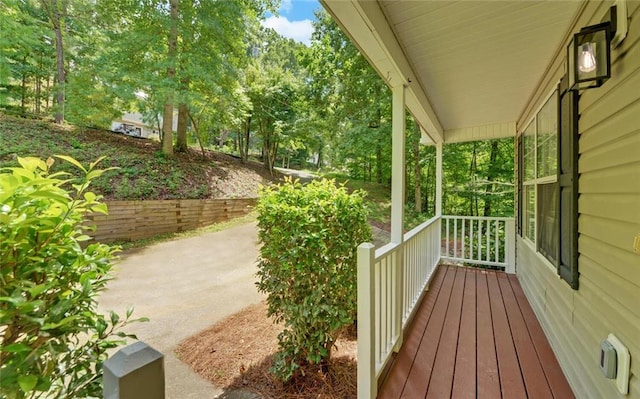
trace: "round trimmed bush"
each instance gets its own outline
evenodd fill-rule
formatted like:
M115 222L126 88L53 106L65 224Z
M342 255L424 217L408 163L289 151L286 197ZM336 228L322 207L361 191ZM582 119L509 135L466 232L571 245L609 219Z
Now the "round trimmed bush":
M279 337L279 352L275 360L273 370L276 376L286 381L292 377L298 368L305 365L326 363L337 335L342 328L353 323L357 314L357 291L356 252L358 244L371 240L371 231L367 221L367 212L363 199L366 193L359 191L349 194L344 186L337 186L333 180L316 180L304 186L297 181L288 180L281 185L262 189L257 205L259 236L262 246L260 254L257 286L260 291L267 294L268 314L274 317L276 322L284 324L284 330Z

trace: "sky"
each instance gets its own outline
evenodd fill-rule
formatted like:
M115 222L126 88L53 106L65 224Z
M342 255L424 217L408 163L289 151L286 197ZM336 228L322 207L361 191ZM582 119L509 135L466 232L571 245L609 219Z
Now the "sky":
M304 44L309 45L313 31L312 22L315 19L313 11L322 7L317 0L282 0L280 9L278 11L279 16L269 15L262 23L263 26L273 29L285 37L293 39Z

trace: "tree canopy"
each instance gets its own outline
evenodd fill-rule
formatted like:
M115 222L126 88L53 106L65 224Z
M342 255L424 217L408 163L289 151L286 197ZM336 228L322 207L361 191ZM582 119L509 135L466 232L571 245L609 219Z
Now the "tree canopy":
M260 21L279 7L277 0L239 0L235 1L153 0L5 0L0 6L0 108L13 113L66 120L82 125L107 127L124 112L140 112L146 123L162 133L162 151L168 155L197 144L203 153L208 146L236 154L244 161L258 157L271 172L275 166L331 169L353 178L388 185L391 179L391 94L387 85L325 11L317 10L311 43L307 46L262 27ZM478 215L508 214L512 208L513 142L508 140L445 145L445 212ZM419 145L420 129L407 114L406 147L406 202L418 213L433 214L435 191L435 148Z

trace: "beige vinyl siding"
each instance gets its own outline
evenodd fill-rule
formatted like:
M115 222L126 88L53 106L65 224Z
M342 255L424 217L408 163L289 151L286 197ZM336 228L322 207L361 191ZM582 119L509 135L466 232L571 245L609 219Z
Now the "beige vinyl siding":
M640 255L633 252L633 239L640 231L640 1L628 2L629 33L622 45L613 51L612 78L599 88L581 92L580 104L579 137L579 256L580 288L576 292L558 277L556 271L528 244L518 237L517 250L517 274L530 301L578 398L619 398L640 399ZM598 367L599 343L610 333L616 334L631 352L630 394L626 396L619 394L613 383L603 377ZM518 122L518 132L522 129L564 73L565 51L569 36L563 43ZM573 31L600 21L612 2L590 2L583 9L576 21Z

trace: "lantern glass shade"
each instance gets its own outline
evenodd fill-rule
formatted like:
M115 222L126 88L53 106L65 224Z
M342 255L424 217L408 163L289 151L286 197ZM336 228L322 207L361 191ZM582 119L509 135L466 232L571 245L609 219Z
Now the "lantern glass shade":
M610 49L611 37L611 26L609 22L599 24L583 28L580 32L575 34L573 39L569 46L567 55L568 63L569 84L572 90L580 90L597 87L601 86L611 75Z

